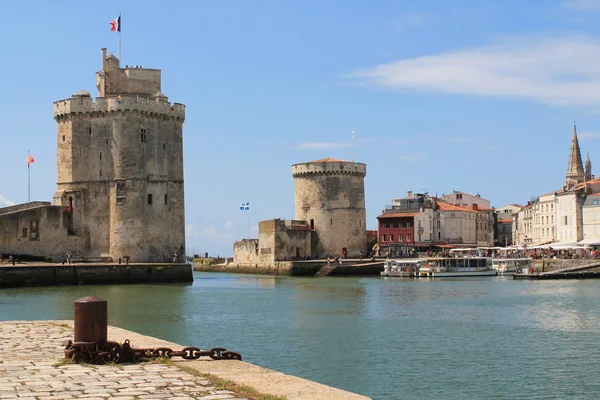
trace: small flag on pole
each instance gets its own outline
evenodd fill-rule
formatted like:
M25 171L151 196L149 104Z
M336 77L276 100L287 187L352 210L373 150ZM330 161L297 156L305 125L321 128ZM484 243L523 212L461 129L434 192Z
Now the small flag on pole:
M245 202L247 203L242 203L240 207L240 210L249 210L249 202Z
M30 164L34 162L34 157L30 155L28 155L27 160L27 164L29 168Z
M119 15L120 16L116 19L110 22L110 30L113 31L121 32L121 16Z

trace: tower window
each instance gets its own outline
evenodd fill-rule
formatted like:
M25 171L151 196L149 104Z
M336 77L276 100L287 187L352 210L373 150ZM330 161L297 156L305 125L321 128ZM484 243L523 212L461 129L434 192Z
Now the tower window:
M62 140L64 143L65 139L65 135L62 136Z
M90 126L88 129L89 135L93 134L92 133L92 129Z
M141 141L142 143L146 143L147 141L147 133L146 129L143 129L142 127L141 132Z
M106 140L106 144L110 143L109 142L107 138Z
M166 145L163 141L162 146L163 152L166 148Z
M101 153L100 151L99 156L100 162L102 159L102 151Z
M311 219L310 222L310 228L313 229L314 229L314 219Z
M168 201L168 194L164 194L164 204L167 205Z
M99 172L99 176L102 177L102 171L100 168Z
M148 205L152 205L153 203L153 196L152 194L148 194L147 197Z

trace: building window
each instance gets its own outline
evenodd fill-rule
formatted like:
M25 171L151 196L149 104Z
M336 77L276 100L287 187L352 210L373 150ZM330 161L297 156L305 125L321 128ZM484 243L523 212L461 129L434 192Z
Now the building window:
M167 205L168 201L168 194L164 194L164 204Z
M568 223L568 218L565 214L564 219L564 225L567 225Z
M100 152L99 155L99 159L101 162L102 158L102 152Z
M403 241L403 236L404 235L400 234L398 236L398 241L401 242Z
M441 232L438 232L438 240L441 240Z
M162 146L163 152L166 148L166 145L163 141Z
M39 240L39 220L30 220L30 240Z
M389 241L392 242L393 242L393 234L390 234Z
M141 141L142 143L146 143L147 141L147 133L146 129L143 129L142 127L141 132Z
M398 223L398 228L403 228L403 223L401 222Z
M22 236L23 238L27 238L28 234L27 236L28 228L22 228Z
M109 142L107 138L106 141L107 146Z
M407 243L411 241L411 236L412 235L408 234L406 236L406 241Z
M311 219L310 222L310 228L313 229L314 229L314 219Z
M411 223L409 222L406 223L406 228L411 228Z
M93 134L92 133L92 128L90 127L89 126L88 131L89 135Z
M598 199L594 199L596 200L593 200L593 205L598 205L599 204L599 200Z
M99 176L102 177L102 171L100 168L99 172Z
M384 234L382 234L381 238L382 242L385 242L386 240L386 235Z
M148 205L152 205L153 203L153 196L152 194L148 194L147 197Z

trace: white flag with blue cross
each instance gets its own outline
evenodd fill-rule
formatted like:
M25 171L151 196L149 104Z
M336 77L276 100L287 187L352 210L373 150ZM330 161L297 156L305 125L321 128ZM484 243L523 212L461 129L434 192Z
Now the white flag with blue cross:
M240 207L240 210L249 210L249 202L245 202L247 203L242 203Z

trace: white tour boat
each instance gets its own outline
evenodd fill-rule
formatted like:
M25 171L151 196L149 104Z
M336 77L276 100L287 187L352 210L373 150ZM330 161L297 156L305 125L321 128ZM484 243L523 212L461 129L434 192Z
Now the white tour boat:
M493 258L491 268L497 270L498 274L500 275L516 273L522 273L522 271L529 271L532 267L532 258Z
M384 271L381 272L381 276L434 278L437 277L459 277L482 276L497 276L497 270L490 268L492 259L484 257L448 257L446 258L403 259L386 260L384 264Z

